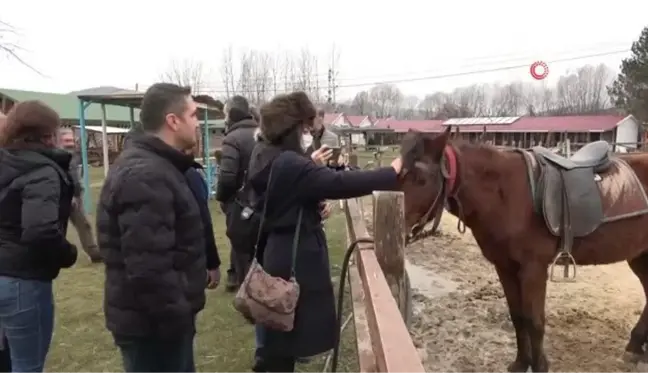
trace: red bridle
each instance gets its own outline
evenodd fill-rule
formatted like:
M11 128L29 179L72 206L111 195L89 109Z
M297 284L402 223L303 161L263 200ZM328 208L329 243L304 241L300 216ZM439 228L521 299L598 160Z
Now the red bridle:
M458 177L458 157L455 149L450 145L446 145L440 164L440 183L439 192L426 212L413 227L407 241L409 243L416 241L434 234L436 231L440 222L445 203L448 199L454 199L460 207L456 196L459 188ZM423 228L432 220L433 224L431 230L423 231ZM458 227L461 232L465 231L465 227L461 228L461 220L460 218Z

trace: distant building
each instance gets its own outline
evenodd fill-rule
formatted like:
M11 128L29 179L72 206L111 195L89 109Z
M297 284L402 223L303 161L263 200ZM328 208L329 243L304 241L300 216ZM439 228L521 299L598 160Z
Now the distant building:
M38 100L43 102L54 109L62 119L64 126L74 126L79 125L79 101L76 94L64 94L17 90L0 88L0 111L6 113L17 103L30 100ZM126 107L106 105L106 110L108 125L115 127L130 127L130 110ZM102 114L101 113L101 108L99 104L91 104L86 110L85 115L86 125L101 125ZM135 109L135 115L136 121L139 117L139 109Z
M403 135L410 129L425 132L440 133L450 126L459 131L459 136L468 141L485 141L497 146L528 147L539 145L551 147L563 142L567 139L576 147L590 141L603 140L616 144L616 148L628 150L637 148L644 137L640 123L632 116L623 116L612 113L601 115L493 117L459 118L444 120L400 120L392 118L376 119L366 116L349 116L343 113L325 115L325 124L345 139L351 139L351 144L356 146L371 145L389 145L398 144Z

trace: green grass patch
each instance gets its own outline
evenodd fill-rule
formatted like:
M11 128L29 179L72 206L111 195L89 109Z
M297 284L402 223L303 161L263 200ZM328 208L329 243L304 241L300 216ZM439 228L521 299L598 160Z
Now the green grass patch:
M102 265L92 265L80 249L79 259L75 267L63 271L55 282L56 320L55 332L47 362L47 371L122 371L121 358L109 332L105 328L103 312L104 270ZM207 291L207 305L198 318L198 331L195 343L196 366L199 371L249 371L253 362L254 346L254 330L232 307L233 295L225 292L223 278L218 289ZM337 210L326 223L325 227L329 245L333 276L337 278L346 246L344 214ZM358 371L358 366L353 323L350 324L343 334L340 360L338 371ZM223 264L221 270L224 278L229 261L229 245L224 232L225 222L217 203L211 202L210 207L219 251ZM92 168L92 203L96 204L103 173L102 168ZM313 372L322 371L325 358L321 356L299 366L298 370ZM70 227L70 240L78 245L78 238L74 229ZM345 316L349 314L351 301L347 298ZM94 216L90 216L91 221L94 227Z

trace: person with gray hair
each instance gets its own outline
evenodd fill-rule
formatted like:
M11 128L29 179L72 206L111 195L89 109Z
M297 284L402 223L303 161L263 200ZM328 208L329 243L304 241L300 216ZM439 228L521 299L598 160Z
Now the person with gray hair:
M312 138L312 142L308 148L306 153L310 155L314 151L318 149L324 144L330 148L338 148L340 145L338 136L334 133L326 128L324 124L325 111L321 108L317 110L317 114L313 122L313 126L310 131Z
M254 244L248 234L240 231L245 224L241 219L240 207L246 204L247 196L245 190L245 182L248 166L252 152L256 144L254 134L258 126L251 112L251 106L245 97L237 95L230 98L226 103L224 109L226 129L226 134L222 144L221 159L216 190L216 199L221 202L226 218L227 235L231 243L230 267L227 272L226 291L235 291L238 287L246 274L252 255Z
M61 128L59 131L59 143L61 147L71 153L72 157L70 163L70 167L69 171L74 185L74 197L72 203L72 209L70 215L70 221L77 231L82 248L89 257L92 263L98 263L103 262L93 234L91 225L85 213L82 197L83 191L83 186L80 180L81 175L80 168L79 156L76 151L74 134L71 128Z

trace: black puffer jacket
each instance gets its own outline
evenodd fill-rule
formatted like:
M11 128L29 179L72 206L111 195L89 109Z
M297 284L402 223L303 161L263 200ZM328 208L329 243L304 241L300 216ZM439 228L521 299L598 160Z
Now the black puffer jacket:
M204 308L206 277L205 247L202 220L197 202L188 185L184 174L193 164L193 157L185 155L155 137L145 135L133 136L129 144L111 167L101 192L97 213L98 244L106 266L105 297L104 310L108 329L116 335L131 337L161 337L166 338L188 332L194 328L195 315Z
M66 234L74 189L69 172L70 154L62 150L36 147L30 150L0 149L0 275L19 278L47 281L56 278L61 268L70 267L75 263L77 255L76 248L66 240Z
M218 182L216 190L216 199L221 202L226 203L231 202L242 185L249 165L251 155L256 143L254 134L259 124L250 117L235 123L229 128L223 140L221 162L219 169Z

